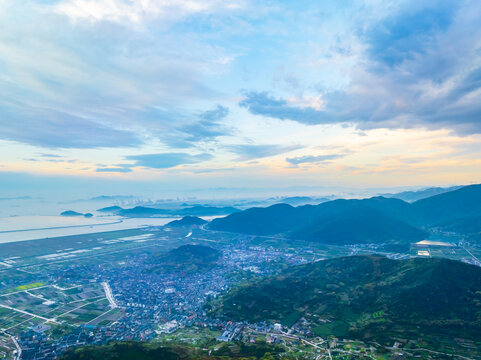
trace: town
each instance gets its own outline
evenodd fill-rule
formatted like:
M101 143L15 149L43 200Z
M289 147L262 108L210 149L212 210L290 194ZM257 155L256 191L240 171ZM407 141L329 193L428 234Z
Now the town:
M210 340L218 344L235 341L250 343L260 341L283 346L292 353L311 354L317 358L331 358L348 354L355 356L375 358L380 350L394 356L403 346L414 354L416 347L412 341L398 341L390 348L332 337L324 338L311 333L308 320L303 318L291 326L267 322L252 324L211 317L206 311L205 304L239 283L276 273L288 266L321 260L329 257L377 251L372 246L346 247L313 246L300 243L287 245L274 237L260 237L207 231L200 227L194 229L158 227L139 230L133 235L123 232L75 237L68 242L68 248L57 249L59 243L45 240L44 253L2 258L0 309L0 359L55 359L67 349L84 345L134 340L159 342L174 341L198 344ZM175 266L162 263L165 254L184 247L187 243L210 250L219 258L203 260L200 256L201 270L191 268L191 253L180 254L187 260L184 265L182 259ZM386 253L393 258L409 257L409 254Z

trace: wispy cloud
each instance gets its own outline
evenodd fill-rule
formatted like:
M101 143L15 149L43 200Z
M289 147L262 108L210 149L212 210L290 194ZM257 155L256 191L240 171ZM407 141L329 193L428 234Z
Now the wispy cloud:
M132 169L129 167L104 167L102 168L96 168L95 171L98 172L121 173L127 173L132 172Z
M220 11L239 8L243 2L238 0L204 0L200 1L196 0L146 0L140 1L118 0L65 0L59 2L56 6L56 11L67 16L73 20L84 20L93 22L102 21L108 21L122 24L129 23L137 24L145 20L156 19L160 19L164 21L174 21L191 15L215 13Z
M230 167L228 168L209 168L195 169L191 169L192 172L200 174L205 174L221 172L226 172L235 171L236 169L237 168Z
M7 139L40 147L57 148L142 147L145 134L151 139L162 138L162 134L175 131L179 124L167 114L180 107L182 112L191 113L197 111L191 102L202 100L211 106L208 101L216 92L202 77L206 74L215 74L222 71L228 66L231 55L221 46L214 46L200 36L186 30L172 31L157 37L158 25L135 34L128 30L100 20L107 20L118 11L127 13L133 7L135 11L155 14L154 7L165 17L171 16L171 9L179 7L194 12L215 11L215 6L232 9L229 2L161 1L62 1L39 6L32 1L18 2L8 0L0 5L0 21L2 25L0 36L0 53L2 72L0 79L0 115L5 121L0 122L0 139ZM76 23L72 24L63 16L57 14L62 11L69 12L72 19L99 18L88 25Z
M243 144L239 145L233 145L227 147L228 151L235 153L238 156L237 161L244 161L274 156L289 152L300 148L302 146L296 145L287 146L277 145L260 145Z
M39 156L47 158L61 158L62 156L56 154L46 153L43 153L39 154Z
M126 159L135 161L135 166L140 166L148 168L161 169L172 168L180 165L200 163L200 162L207 161L214 157L210 154L206 153L202 153L193 155L186 153L161 153L157 154L150 154L127 156Z
M309 155L289 158L285 158L287 162L293 165L297 165L305 163L326 163L336 159L342 158L346 156L346 154L326 154L324 155Z
M229 108L220 105L215 108L201 113L188 123L174 129L168 134L162 137L162 141L166 144L175 148L183 148L194 147L201 143L210 142L221 136L223 136L231 134L232 130L221 123L221 121L229 115Z
M289 120L310 125L335 122L342 122L343 120L340 116L336 117L329 113L310 106L305 106L303 107L290 105L288 101L284 99L277 99L273 97L266 92L248 92L243 100L239 102L239 106L248 109L252 114L265 116L275 118L282 120Z
M21 142L36 146L47 148L92 148L115 147L129 147L142 145L142 141L137 134L107 126L101 124L84 118L73 116L67 113L57 111L38 109L34 112L30 109L10 108L4 107L3 112L4 120L0 122L0 138Z

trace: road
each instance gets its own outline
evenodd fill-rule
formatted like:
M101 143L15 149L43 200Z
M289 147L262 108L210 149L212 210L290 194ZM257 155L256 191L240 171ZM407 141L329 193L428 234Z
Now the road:
M9 337L15 346L17 351L15 358L15 360L21 360L22 350L16 339L13 335L11 335L4 331L0 331L4 334Z
M476 265L481 266L481 261L473 254L467 249L463 246L462 247L474 260L476 264Z
M0 304L0 307L4 308L21 313L37 318L44 320L47 322L59 323L55 320L55 319L43 317L44 316L37 315L23 310L11 307L6 305Z
M106 297L109 302L112 309L118 308L118 305L117 305L113 296L112 291L108 283L106 282L102 282L101 284L105 292Z

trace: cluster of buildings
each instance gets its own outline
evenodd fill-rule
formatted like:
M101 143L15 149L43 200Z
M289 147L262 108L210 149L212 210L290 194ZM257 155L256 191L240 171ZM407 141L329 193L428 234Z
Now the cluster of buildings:
M273 271L266 264L280 260L293 264L305 263L305 258L287 252L259 247L252 247L241 241L229 245L217 246L223 255L214 266L203 272L167 271L155 271L151 253L137 253L124 258L121 264L100 264L93 266L77 265L73 263L66 263L61 267L56 268L46 275L49 282L60 281L72 284L98 283L107 284L111 290L112 302L124 313L118 320L102 326L63 324L64 328L59 335L53 336L51 329L44 328L40 331L33 328L23 332L18 337L18 342L21 349L21 359L54 359L68 348L91 344L103 344L113 341L143 340L147 341L174 332L180 328L196 326L223 331L220 341L232 341L240 338L245 324L233 323L209 317L204 310L205 303L210 299L227 290L237 279L232 274L249 271L258 275L266 275Z

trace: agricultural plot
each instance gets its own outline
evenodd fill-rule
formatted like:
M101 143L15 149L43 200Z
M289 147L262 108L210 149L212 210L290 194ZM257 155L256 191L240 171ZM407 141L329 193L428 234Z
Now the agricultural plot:
M26 286L28 289L22 290L0 295L0 321L2 330L8 330L9 334L14 334L39 324L51 326L66 322L72 325L80 325L92 322L106 324L116 321L122 314L122 310L112 311L101 285L94 283L64 288L55 285L47 285L43 284L37 287Z
M410 254L413 256L436 257L441 258L446 258L459 261L470 262L475 262L481 260L481 249L477 247L473 246L465 246L465 247L453 245L452 246L444 245L435 244L412 244Z
M109 302L105 298L101 298L96 300L87 300L80 305L60 315L58 318L61 321L66 321L70 324L77 324L88 323L93 320L97 318L108 311L109 311Z

